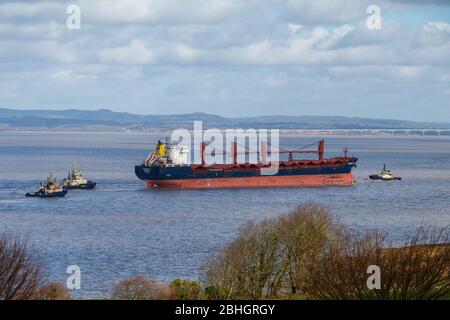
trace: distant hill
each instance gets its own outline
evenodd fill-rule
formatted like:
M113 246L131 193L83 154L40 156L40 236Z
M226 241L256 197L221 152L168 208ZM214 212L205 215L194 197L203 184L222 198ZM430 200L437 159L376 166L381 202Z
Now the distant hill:
M198 120L203 121L204 128L265 128L269 129L276 128L288 130L293 129L438 129L450 129L450 123L440 123L418 122L388 119L376 119L353 117L331 116L284 116L280 115L252 117L224 117L216 115L203 113L193 113L173 115L140 115L122 112L115 112L105 109L91 111L71 109L65 110L19 110L0 108L0 127L9 128L31 129L35 128L62 129L102 128L106 130L122 129L135 130L157 129L192 128L193 121Z

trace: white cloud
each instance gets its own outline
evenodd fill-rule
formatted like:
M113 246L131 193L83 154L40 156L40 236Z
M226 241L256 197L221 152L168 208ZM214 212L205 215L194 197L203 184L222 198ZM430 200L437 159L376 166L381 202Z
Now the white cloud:
M3 61L16 61L25 60L34 61L34 63L39 63L43 61L51 61L57 63L75 63L78 59L77 51L73 50L68 45L60 44L56 41L52 40L32 41L33 42L25 41L4 40L6 41L0 41L0 59Z
M346 39L346 37L355 31L355 27L348 25L343 25L328 31L325 27L319 26L307 31L305 30L294 37L289 37L283 40L277 39L265 40L238 47L233 47L224 49L205 51L202 56L210 61L241 65L268 65L272 66L283 65L314 66L345 65L377 65L399 63L405 63L404 57L398 56L398 51L387 44L365 45L361 45L353 44L349 46L339 46L340 42Z
M59 13L64 14L67 6L64 2L60 1L33 1L13 2L7 2L0 4L0 17L10 18L17 17L23 17L30 18L39 16L44 17L54 16Z
M180 61L181 62L191 62L200 59L202 55L202 51L183 44L178 44L174 45L173 50L175 54L176 59Z
M314 24L321 23L336 23L341 24L356 20L364 19L367 17L366 10L369 4L373 4L373 0L316 0L312 1L308 0L288 0L288 9L285 14L286 16L296 18L304 23L310 23Z
M238 0L192 0L188 1L182 0L113 0L98 0L94 1L88 0L79 0L82 11L90 20L111 22L112 23L169 23L173 24L194 23L211 23L225 18L249 6L254 1Z
M66 30L64 25L52 21L47 23L33 23L29 24L19 25L12 23L0 23L0 39L13 39L17 40L18 38L33 39L56 39L60 37Z
M220 100L221 108L210 110L233 110L239 113L241 104L258 111L260 106L285 105L286 110L301 103L324 107L327 97L334 96L344 104L355 101L354 108L360 104L357 97L347 94L345 90L365 92L382 84L400 86L406 100L412 103L419 103L412 97L418 92L433 91L436 105L444 105L439 99L450 81L450 24L435 18L419 27L403 24L401 20L383 19L382 30L374 31L366 29L366 7L374 2L370 0L284 0L135 0L13 1L2 1L0 8L0 102L21 101L21 89L29 93L29 99L44 103L54 101L55 105L65 106L64 92L79 90L81 100L75 97L74 105L80 101L85 105L104 103L110 105L132 101L137 108L151 100L160 105L166 104L172 106L171 112L181 111L182 105L200 106ZM68 4L80 4L82 16L82 30L71 31L65 28L66 9ZM108 93L117 90L118 83L129 83L128 92L112 97ZM379 0L383 15L393 6L389 0ZM396 10L412 9L405 1L396 5ZM378 87L388 102L390 87ZM90 87L79 87L88 82ZM92 90L99 93L89 95Z
M85 80L89 79L93 80L97 79L97 76L92 74L80 74L76 72L73 70L62 70L53 74L48 78L51 80Z
M48 78L51 79L67 79L71 77L74 73L74 71L72 70L62 70L53 74Z
M346 24L346 25L341 26L334 29L331 35L327 35L326 40L319 44L320 49L331 48L336 45L345 37L350 33L354 31L355 31L355 27L351 25Z
M104 49L99 52L98 56L101 62L107 63L130 64L144 64L153 63L155 60L155 54L153 50L147 48L144 42L140 40L133 40L129 45L108 49Z
M303 28L304 26L300 24L289 23L288 26L288 28L292 31L290 32L295 33L299 30Z
M279 88L283 87L287 85L288 81L285 75L278 75L274 76L272 75L265 78L262 83L264 87L269 88Z
M431 28L434 28L438 30L438 31L450 33L450 24L445 22L428 22L426 26L425 27L429 32Z

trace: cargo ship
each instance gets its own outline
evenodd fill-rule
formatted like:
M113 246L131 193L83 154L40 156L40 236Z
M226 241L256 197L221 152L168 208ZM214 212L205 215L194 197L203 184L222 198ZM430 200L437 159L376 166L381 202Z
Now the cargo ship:
M238 163L237 158L238 153L236 142L233 142L231 153L232 159L229 164L213 164L209 165L205 163L205 143L201 143L201 164L189 164L188 159L189 149L181 146L159 141L154 152L140 165L135 166L135 172L138 178L146 182L148 188L197 189L226 188L297 187L342 186L352 186L355 182L351 172L356 165L357 158L347 156L347 148L342 156L331 158L324 158L325 146L325 141L321 140L318 144L317 149L311 150L280 150L276 153L288 154L288 161L267 162L267 154L271 155L273 152L267 152L267 146L260 148L263 150L261 160L258 152L258 163ZM317 159L294 159L294 154L302 154L300 153L317 154ZM273 174L267 175L264 171L275 166L278 170Z

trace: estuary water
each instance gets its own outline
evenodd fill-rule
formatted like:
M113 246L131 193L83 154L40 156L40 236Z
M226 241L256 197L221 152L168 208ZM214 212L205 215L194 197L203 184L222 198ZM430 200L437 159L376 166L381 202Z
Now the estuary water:
M0 132L0 229L20 234L47 260L49 279L65 283L68 276L66 269L70 264L81 267L81 289L71 293L78 298L109 297L112 285L117 281L137 275L145 275L165 282L177 278L197 279L199 268L207 256L233 239L239 227L248 222L279 215L306 201L313 201L328 207L333 215L358 232L378 228L396 240L419 226L444 226L450 224L450 137L392 136L326 136L326 156L340 155L345 147L359 159L358 166L353 172L358 184L352 187L209 190L147 190L144 183L134 176L134 165L141 163L161 136L157 134L131 133L56 133L34 132ZM66 198L54 199L25 198L24 194L35 189L50 171L61 180L72 167L72 160L76 162L85 175L98 183L94 191L71 191ZM368 181L368 175L379 171L384 163L404 180L399 182ZM297 148L317 141L321 137L292 136L281 138L280 146L284 148Z

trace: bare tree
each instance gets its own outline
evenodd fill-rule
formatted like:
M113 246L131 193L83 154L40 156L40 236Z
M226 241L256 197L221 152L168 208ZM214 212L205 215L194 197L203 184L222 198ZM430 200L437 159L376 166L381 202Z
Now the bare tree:
M116 284L114 286L112 290L112 298L122 300L166 300L172 298L170 289L167 285L163 284L151 279L147 278L144 276L137 276L130 279L123 280Z
M36 296L35 299L40 300L72 300L72 298L67 287L64 286L59 283L50 283L41 287Z
M310 203L306 203L299 206L289 213L280 217L278 222L280 226L280 243L285 253L283 256L285 260L282 264L284 268L286 280L290 289L293 294L304 287L308 277L308 271L313 263L325 248L336 241L342 234L342 227L334 221L326 208Z
M387 242L385 238L377 232L369 233L362 237L348 234L345 239L326 251L310 270L311 277L307 290L312 296L323 299L436 299L450 294L450 259L449 228L444 228L440 230L420 228L414 235L407 237L403 246L397 247ZM381 289L369 289L366 283L368 275L366 272L369 265L378 265L381 271Z
M368 232L362 235L356 235L334 220L325 208L309 202L298 207L291 212L274 219L268 219L256 224L248 224L240 230L237 238L217 254L209 258L202 268L201 281L205 288L206 295L211 299L255 299L275 297L288 292L295 294L303 293L310 297L322 299L434 299L450 295L450 258L449 227L441 230L420 229L414 234L405 238L404 246L396 247L378 232ZM367 268L372 265L379 266L382 274L381 289L372 289L367 286Z
M43 260L28 248L26 241L20 239L18 236L14 237L8 234L0 235L0 300L7 300L30 299L36 298L36 296L45 279L45 275L43 267Z
M272 219L267 219L258 224L248 224L241 229L237 238L219 253L209 258L202 269L202 281L206 288L206 292L209 297L213 299L230 299L234 298L253 299L258 299L268 296L277 291L280 284L281 277L276 276L279 272L280 253L279 246L279 236L276 221Z
M280 237L275 219L267 219L257 224L249 224L241 230L239 239L234 244L238 246L239 254L234 257L236 263L235 267L238 273L238 288L237 292L240 297L248 297L252 299L258 299L272 295L277 292L280 285L280 277L276 277L279 272L280 255L279 238Z
M208 258L201 268L201 272L200 279L205 288L205 293L209 299L226 300L234 298L239 279L237 269L235 268L234 257L240 254L238 246L232 243L221 251L208 257Z
M287 281L292 293L296 293L298 288L306 281L308 266L328 243L334 241L338 234L339 229L330 216L325 208L308 203L298 207L290 213L274 219L266 219L256 224L251 223L241 228L237 238L218 254L209 259L203 268L202 280L211 298L218 299L247 298L257 299L277 296L284 288Z

